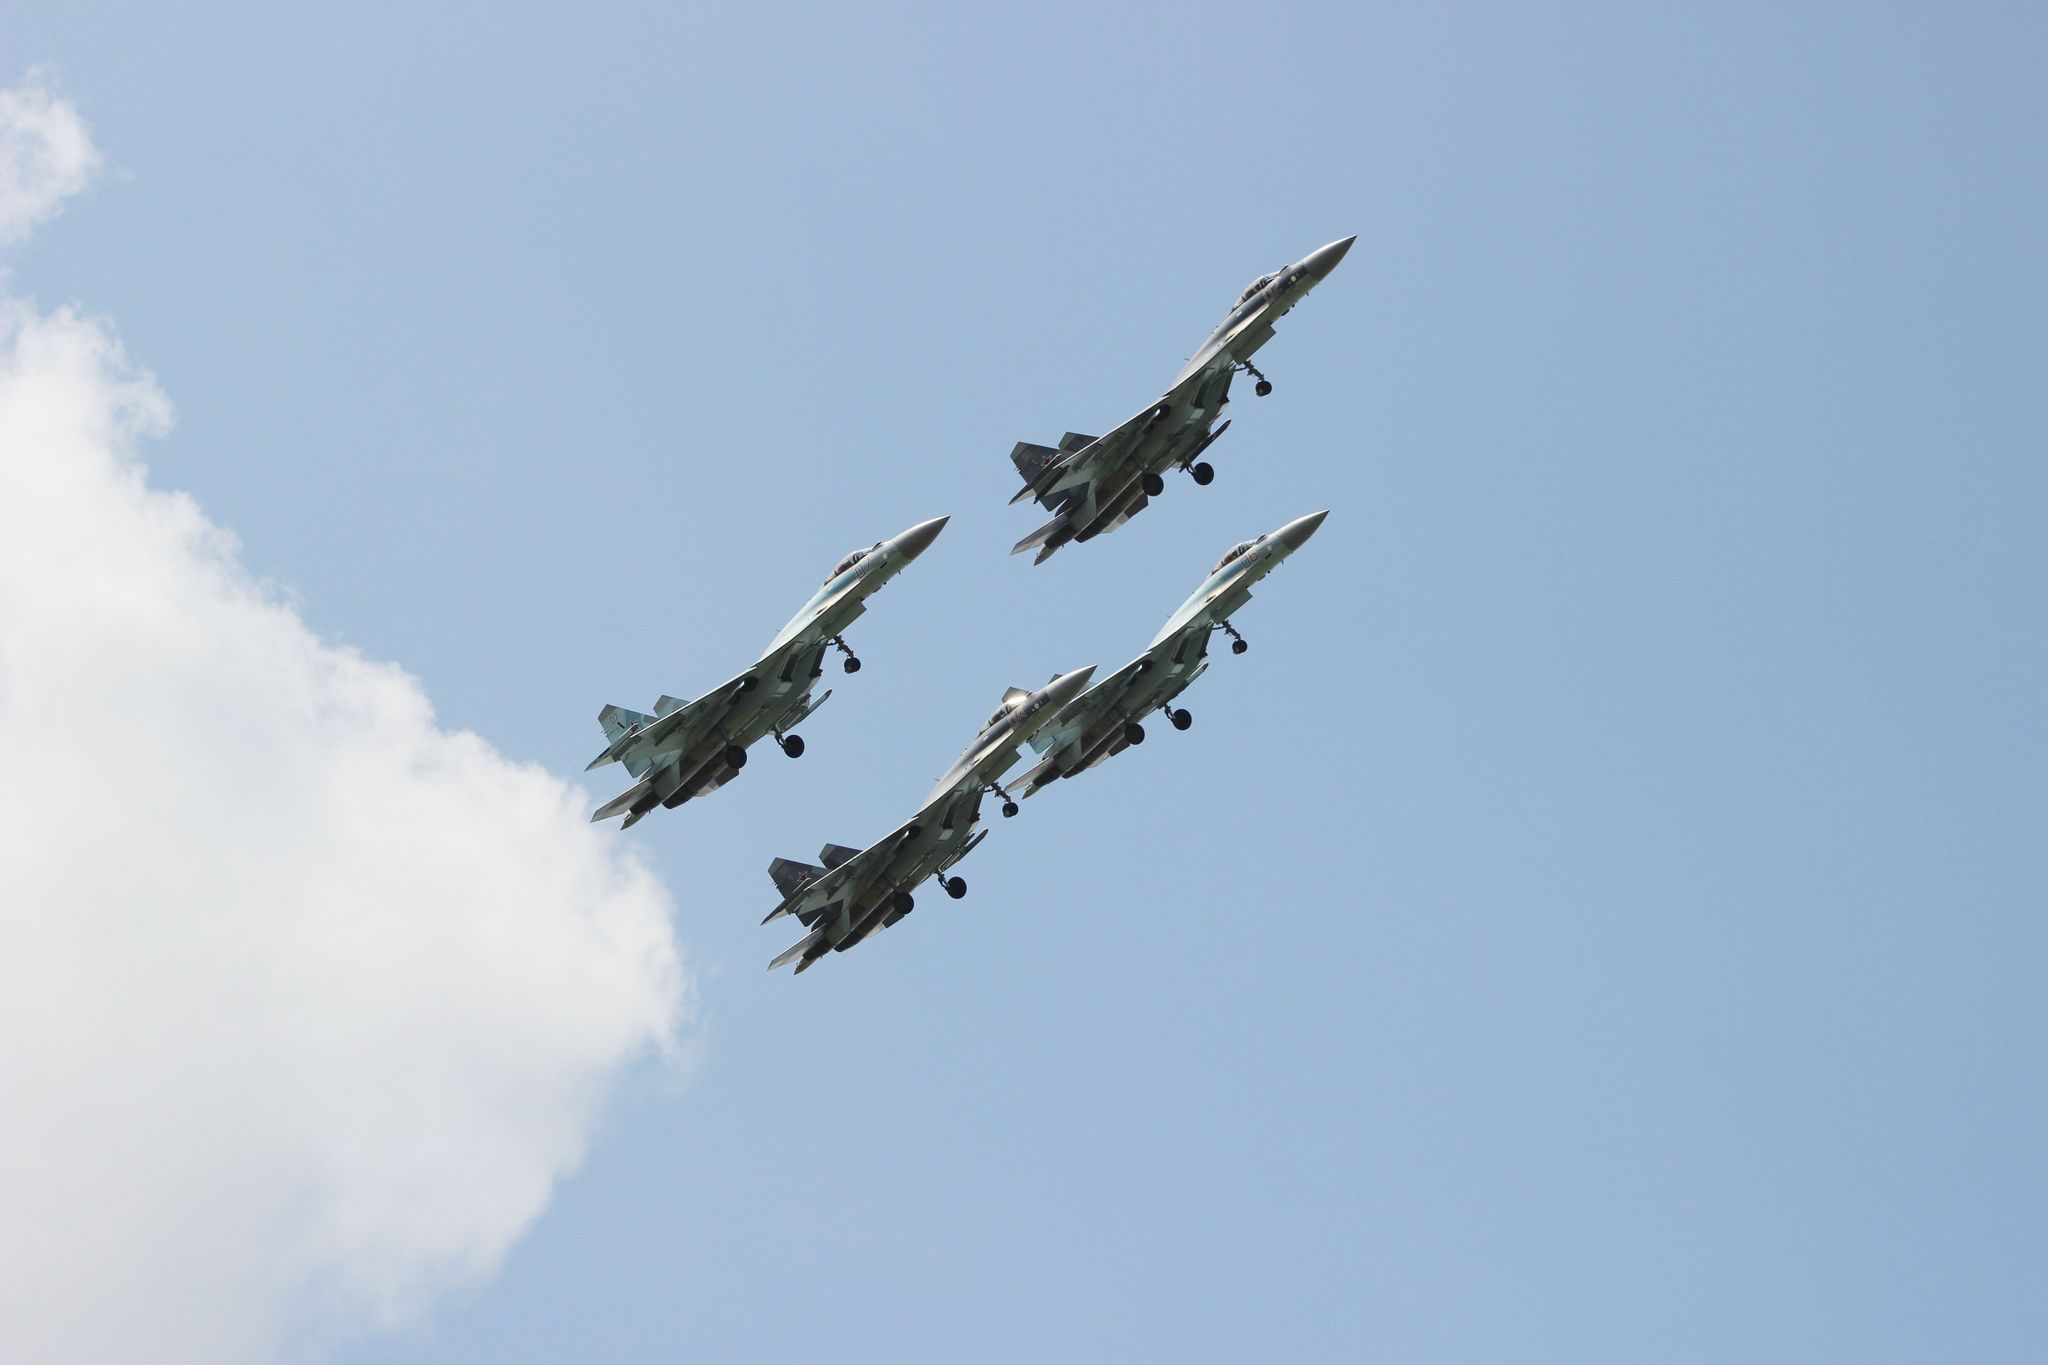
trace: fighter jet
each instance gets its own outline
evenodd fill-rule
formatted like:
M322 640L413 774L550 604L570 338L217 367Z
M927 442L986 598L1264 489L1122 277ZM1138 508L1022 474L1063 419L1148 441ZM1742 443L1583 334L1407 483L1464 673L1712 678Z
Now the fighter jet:
M1273 335L1273 324L1334 270L1355 241L1355 235L1326 245L1298 262L1255 279L1159 400L1101 438L1067 432L1057 448L1019 442L1010 455L1025 483L1011 503L1034 499L1056 516L1014 546L1012 553L1036 549L1035 563L1041 563L1069 541L1085 541L1123 524L1164 491L1164 473L1178 467L1201 486L1213 480L1214 468L1198 458L1231 424L1214 425L1227 402L1232 375L1241 370L1255 377L1257 395L1266 397L1274 386L1249 360Z
M1326 518L1326 510L1295 519L1275 531L1231 547L1201 585L1169 619L1145 652L1062 707L1028 742L1043 760L1026 772L1020 783L1027 798L1059 778L1071 777L1144 740L1146 733L1138 718L1157 709L1178 730L1187 730L1193 721L1188 711L1170 705L1206 668L1209 639L1217 631L1231 636L1233 653L1243 654L1249 646L1229 620L1250 598L1250 588L1307 541Z
M949 518L937 517L840 559L821 587L775 636L758 662L728 682L689 703L666 695L657 700L651 715L608 704L598 715L609 744L586 768L586 772L617 761L636 779L633 786L593 811L593 822L625 813L622 829L634 825L657 805L672 808L725 784L745 765L749 746L769 734L791 759L804 753L804 741L792 729L832 695L829 689L812 699L811 683L822 674L822 659L828 647L841 651L846 673L858 672L861 663L842 639L844 630L865 611L865 600L919 556L939 534Z
M782 900L762 923L795 914L810 932L771 962L770 971L794 962L799 975L828 951L843 951L907 916L915 908L911 888L934 876L951 899L966 895L965 879L947 872L968 855L988 832L977 828L982 797L990 792L1003 797L1002 815L1015 816L1018 806L999 781L1018 760L1020 750L1038 728L1083 691L1094 671L1092 665L1056 676L1038 691L1010 688L979 734L908 821L863 851L827 843L820 853L820 866L777 857L768 868Z

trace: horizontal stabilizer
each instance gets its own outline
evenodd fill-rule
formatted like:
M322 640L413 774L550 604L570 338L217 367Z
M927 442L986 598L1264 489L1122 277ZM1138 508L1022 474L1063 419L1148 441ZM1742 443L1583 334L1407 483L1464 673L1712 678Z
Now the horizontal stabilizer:
M1022 787L1022 795L1027 798L1058 779L1060 775L1058 757L1055 755L1046 759L1027 771L1021 779L1016 779L1014 784Z
M1043 546L1052 538L1068 526L1067 518L1063 515L1055 518L1021 540L1013 547L1012 554L1018 553Z
M811 950L823 944L824 929L816 929L780 954L769 965L769 970L776 970L803 957Z
M591 818L593 822L599 822L626 811L643 798L651 794L652 777L644 778L594 811Z
M821 848L820 859L827 871L838 867L858 856L861 850L828 843Z

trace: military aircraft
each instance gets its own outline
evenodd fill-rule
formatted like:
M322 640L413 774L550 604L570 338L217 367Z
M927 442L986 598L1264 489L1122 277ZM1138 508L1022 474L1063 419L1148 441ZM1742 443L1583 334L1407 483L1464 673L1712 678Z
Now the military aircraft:
M792 729L832 695L829 689L813 699L810 690L828 647L841 651L846 673L858 672L861 664L841 635L865 611L865 600L919 556L941 532L949 518L937 517L840 559L821 587L775 636L758 662L733 679L693 701L661 696L650 715L607 704L598 717L609 743L585 771L618 762L636 779L633 786L593 811L593 822L625 813L622 829L633 825L658 805L672 808L725 784L745 765L749 745L771 733L783 752L794 759L804 753L804 741Z
M1053 519L1014 545L1012 554L1034 549L1039 564L1070 541L1085 541L1123 524L1163 491L1165 472L1177 468L1188 472L1198 486L1212 482L1214 468L1198 458L1231 424L1213 425L1227 402L1232 375L1241 370L1254 376L1258 396L1267 396L1274 386L1249 360L1273 335L1273 325L1336 267L1355 241L1355 235L1327 244L1298 262L1254 280L1158 401L1100 438L1068 432L1056 448L1019 442L1010 455L1025 483L1011 503L1034 499L1055 514Z
M1308 540L1328 515L1325 510L1297 518L1273 532L1231 547L1196 591L1175 611L1144 653L1069 702L1030 738L1031 748L1043 758L1019 782L1027 798L1058 779L1075 776L1146 738L1139 716L1160 710L1178 731L1190 728L1191 714L1170 704L1206 669L1209 638L1218 631L1231 636L1233 653L1243 654L1249 646L1229 620L1251 597L1249 589Z
M1015 816L1018 806L999 781L1018 760L1020 750L1038 728L1083 691L1093 673L1093 665L1056 676L1037 692L1012 687L961 758L947 771L911 819L863 851L827 843L820 852L820 866L777 857L768 870L783 899L762 923L795 914L810 932L771 962L770 971L794 962L799 975L828 951L843 951L910 914L915 905L910 888L933 876L951 899L967 894L964 878L945 875L987 835L977 828L982 797L990 792L1003 797L1002 815Z

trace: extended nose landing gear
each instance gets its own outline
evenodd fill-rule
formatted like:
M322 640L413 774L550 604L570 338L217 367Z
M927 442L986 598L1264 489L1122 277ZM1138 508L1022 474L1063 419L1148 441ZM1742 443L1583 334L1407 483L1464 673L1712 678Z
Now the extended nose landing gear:
M1273 384L1257 368L1248 361L1238 361L1238 368L1256 378L1255 394L1260 397L1269 396L1273 389Z
M843 665L844 671L849 674L857 673L861 667L861 662L839 636L833 636L828 642L846 656Z
M1231 651L1235 654L1241 655L1248 651L1249 646L1247 641L1234 628L1228 621L1218 621L1214 627L1232 638Z
M992 782L985 789L1004 798L1001 813L1004 818L1010 818L1018 814L1020 808L1017 803L1005 789L999 784Z

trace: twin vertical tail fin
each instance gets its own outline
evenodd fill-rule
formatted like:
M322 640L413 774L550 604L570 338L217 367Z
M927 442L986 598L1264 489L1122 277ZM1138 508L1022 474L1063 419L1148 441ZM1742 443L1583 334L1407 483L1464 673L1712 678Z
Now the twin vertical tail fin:
M589 764L586 771L602 766L611 760L621 740L652 722L657 717L609 704L601 709L598 719L608 742L607 749ZM645 760L634 759L624 762L628 770L635 778L644 776L649 765Z
M786 899L803 886L828 869L810 864L778 857L769 864L769 874L781 896Z

